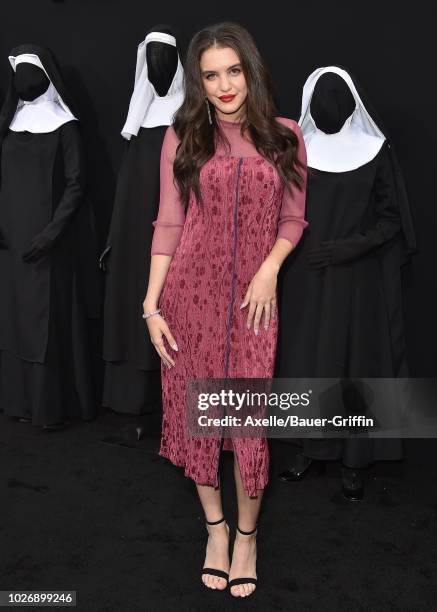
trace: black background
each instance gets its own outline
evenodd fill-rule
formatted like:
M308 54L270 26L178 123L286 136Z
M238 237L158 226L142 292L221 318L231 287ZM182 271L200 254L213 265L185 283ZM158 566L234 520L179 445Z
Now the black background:
M89 181L98 216L101 244L103 248L110 218L116 178L123 148L120 132L124 123L133 86L137 47L150 27L163 22L176 26L187 41L195 31L209 24L224 20L238 21L252 33L271 71L276 88L276 98L281 115L299 119L302 88L308 75L317 67L337 63L346 66L357 76L392 137L405 175L415 222L419 252L405 274L405 311L408 348L411 374L415 376L435 376L437 361L436 337L437 287L435 264L437 205L434 187L437 135L434 125L437 97L434 58L435 10L431 3L417 2L403 6L398 2L332 3L318 2L245 4L237 1L229 3L127 0L21 0L15 3L2 3L0 18L0 98L5 95L9 72L7 56L14 46L24 43L44 44L54 52L80 106L83 131L87 149Z

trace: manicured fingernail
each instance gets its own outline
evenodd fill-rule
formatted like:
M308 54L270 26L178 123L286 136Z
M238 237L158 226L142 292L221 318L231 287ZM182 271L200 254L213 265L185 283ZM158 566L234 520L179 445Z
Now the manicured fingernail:
M178 351L178 348L176 343L175 342L172 346L173 349L177 351Z
M264 328L266 331L268 329L268 325L265 325Z
M250 329L250 324L247 324L247 329Z
M240 306L240 309L242 309L244 305L244 301Z
M255 329L255 335L258 335L258 329Z

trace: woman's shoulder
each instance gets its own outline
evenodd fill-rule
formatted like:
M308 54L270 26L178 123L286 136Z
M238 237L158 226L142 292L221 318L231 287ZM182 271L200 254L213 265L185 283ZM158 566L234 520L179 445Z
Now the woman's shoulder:
M162 146L162 152L167 154L167 157L173 159L176 154L176 150L180 142L179 138L178 138L174 129L173 124L172 124L167 127L165 132L163 141Z
M295 120L288 118L280 116L276 117L276 119L278 122L282 124L296 132L298 132L300 129L298 124Z
M165 139L173 143L179 143L180 141L178 137L174 128L174 124L170 124L167 128L166 132L165 133Z

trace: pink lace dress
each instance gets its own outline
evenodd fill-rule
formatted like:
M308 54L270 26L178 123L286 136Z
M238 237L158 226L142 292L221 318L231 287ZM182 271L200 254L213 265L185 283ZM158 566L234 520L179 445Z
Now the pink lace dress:
M218 145L215 154L200 170L200 185L205 205L199 208L192 194L185 216L173 177L173 166L178 140L172 125L167 129L161 153L161 187L158 217L155 221L151 253L171 255L172 259L158 303L178 346L178 353L164 340L167 350L174 358L176 365L169 370L161 364L163 412L162 431L159 454L184 469L185 476L190 477L198 484L218 486L218 468L221 449L235 451L245 490L252 497L268 483L269 454L267 438L229 438L191 437L187 434L185 394L188 380L192 378L269 378L273 376L279 318L272 319L266 332L261 319L258 336L246 326L248 307L239 310L250 281L270 252L277 238L285 238L296 246L307 224L304 218L305 192L294 187L292 195L286 189L274 166L259 154L252 143L240 134L240 125L231 122L219 121L231 147L230 153L223 145ZM295 132L299 139L299 157L306 167L305 146L299 126L291 119L277 119Z

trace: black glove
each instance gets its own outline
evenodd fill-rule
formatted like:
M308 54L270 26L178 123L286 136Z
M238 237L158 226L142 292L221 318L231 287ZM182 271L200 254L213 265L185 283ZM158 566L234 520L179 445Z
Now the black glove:
M105 260L109 253L112 247L113 246L107 246L100 256L99 261L99 268L104 272L106 272L106 267Z
M34 262L38 261L47 256L54 243L54 240L50 238L42 232L38 234L31 240L30 247L23 255L22 258L26 263Z
M309 252L308 257L309 264L318 269L333 265L343 264L358 258L383 244L392 238L399 230L399 223L396 221L384 221L376 224L376 226L368 230L364 233L355 235L347 238L322 242L319 247L313 249Z
M350 261L358 257L372 247L367 241L365 236L348 239L325 241L320 244L320 246L311 250L308 255L308 260L311 265L318 269L332 265L336 265Z

